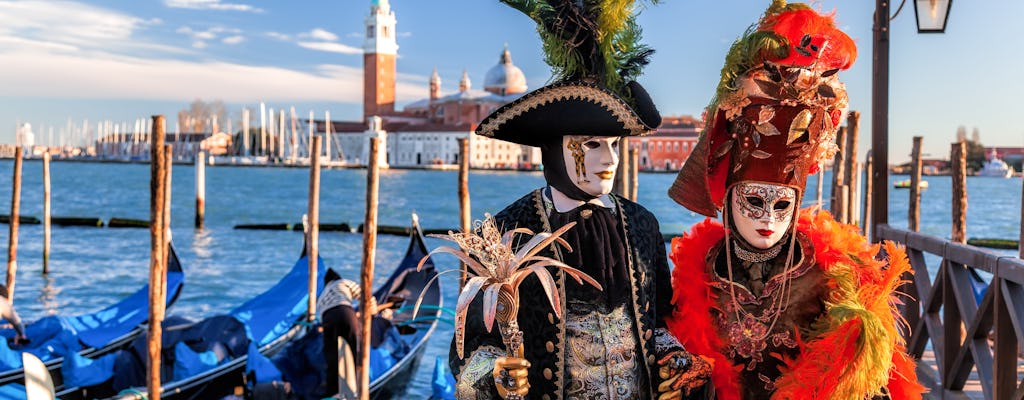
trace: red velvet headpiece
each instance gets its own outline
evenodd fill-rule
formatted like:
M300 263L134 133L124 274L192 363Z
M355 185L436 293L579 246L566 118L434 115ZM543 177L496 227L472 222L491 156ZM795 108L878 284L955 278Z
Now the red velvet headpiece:
M705 128L696 147L669 190L669 196L690 210L712 217L723 207L728 186L743 181L756 181L791 186L803 192L808 175L817 172L820 163L833 157L836 151L835 136L847 105L845 86L839 81L836 72L848 68L856 57L856 47L851 38L834 26L832 15L824 16L802 4L785 5L783 1L776 1L759 23L758 29L748 33L733 45L723 69L723 80L716 97L707 110Z

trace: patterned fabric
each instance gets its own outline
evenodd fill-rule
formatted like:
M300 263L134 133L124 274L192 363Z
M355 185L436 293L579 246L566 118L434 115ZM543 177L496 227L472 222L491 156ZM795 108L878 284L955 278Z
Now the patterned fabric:
M455 394L456 398L464 400L474 400L497 399L499 396L493 384L492 372L496 358L505 356L505 350L492 346L482 346L469 356L460 375L458 375Z
M637 389L644 387L640 381L642 377L641 363L637 362L637 342L634 336L621 334L633 330L633 323L624 305L609 311L601 304L590 304L583 302L570 300L567 311L566 326L567 349L566 356L567 383L565 393L567 398L610 400L641 399L643 394Z
M653 330L665 326L664 317L671 309L670 299L671 295L670 278L663 241L657 221L651 213L638 204L613 196L622 223L623 237L627 238L627 252L631 293L623 311L633 322L632 329L623 335L632 336L636 342L643 376L643 387L636 392L642 398L655 398L654 390L660 382L656 372ZM519 325L524 334L524 356L532 364L529 370L530 398L543 399L566 399L567 377L566 344L567 324L553 313L545 297L524 295L520 299ZM552 231L547 219L547 212L540 188L514 202L495 216L498 226L507 231L518 227L531 229L535 232ZM460 359L453 345L449 360L452 371L457 378L463 377L462 372L478 348L489 346L500 349L504 348L497 328L487 333L481 318L471 318L466 321L465 349L466 359ZM564 275L550 268L563 304L568 304ZM521 284L521 293L544 293L539 281L531 276ZM471 304L467 315L480 315L483 301L478 296ZM487 379L476 387L485 387L496 397L492 379ZM547 249L538 255L561 259L561 255Z
M316 305L316 316L318 320L322 320L323 313L329 309L337 306L344 305L352 307L354 302L361 297L362 290L359 284L347 279L340 279L330 282L328 282L322 293L317 300Z

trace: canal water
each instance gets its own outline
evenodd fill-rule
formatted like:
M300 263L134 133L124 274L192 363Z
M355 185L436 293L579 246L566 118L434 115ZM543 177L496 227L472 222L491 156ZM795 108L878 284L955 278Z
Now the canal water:
M179 301L167 312L196 319L224 312L274 284L291 267L302 249L301 232L234 230L234 225L256 223L298 223L307 208L308 174L307 169L215 166L207 168L206 230L194 230L194 167L177 164L172 171L172 235L188 280ZM52 313L73 314L97 310L135 291L148 280L149 230L141 229L53 227L49 276L41 275L42 225L20 225L15 303L26 322ZM56 162L52 164L52 216L149 219L149 165ZM456 171L388 170L381 172L379 215L380 225L408 226L411 212L416 211L424 228L454 228L459 225ZM968 237L1017 239L1020 227L1021 180L973 177L969 178ZM358 226L364 218L366 170L323 170L320 221ZM485 212L494 213L544 182L541 172L473 171L469 177L473 218L482 218ZM676 174L640 174L639 201L659 217L662 233L677 234L703 218L677 205L665 193ZM950 177L926 177L930 185L922 197L922 232L946 238L950 236ZM358 282L362 234L321 232L320 247L325 263L345 276ZM453 327L440 323L409 386L409 398L429 397L431 373L435 357L447 357ZM24 162L21 215L42 217L42 182L40 161ZM377 240L376 281L381 284L404 253L408 238L381 234ZM908 191L890 187L890 224L906 228ZM0 214L10 213L12 160L0 160ZM451 274L442 283L446 305L453 307L457 293L457 275ZM437 260L441 270L458 268L454 258L440 255ZM805 206L815 203L815 178L808 184ZM1 226L0 243L8 243L8 228ZM440 240L430 239L428 247L440 245Z

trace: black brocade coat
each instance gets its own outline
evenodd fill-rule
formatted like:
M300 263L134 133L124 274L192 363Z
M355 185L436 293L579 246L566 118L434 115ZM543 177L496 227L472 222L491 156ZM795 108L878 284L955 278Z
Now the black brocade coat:
M660 379L657 375L653 329L665 326L664 319L670 311L671 285L664 243L657 220L652 214L640 205L611 194L616 204L624 238L628 238L627 249L631 294L627 302L627 309L633 317L634 331L630 332L642 348L638 351L644 365L643 372L649 383L646 398L653 398ZM566 376L563 370L565 359L565 324L552 310L538 279L531 275L525 279L520 288L519 326L524 335L524 356L531 364L528 377L530 388L528 397L532 399L562 399ZM504 350L497 323L489 333L483 325L482 296L477 296L469 307L465 325L464 360L459 358L454 339L450 353L449 364L457 379L460 375L463 366L477 348L488 345ZM520 227L537 232L551 232L559 228L549 226L542 197L542 190L538 189L514 202L495 216L496 225L504 231ZM556 283L562 305L566 305L565 279L573 279L551 267L547 267ZM560 255L549 247L538 255L561 259ZM497 393L491 380L486 389L497 399ZM585 245L573 251L588 251Z

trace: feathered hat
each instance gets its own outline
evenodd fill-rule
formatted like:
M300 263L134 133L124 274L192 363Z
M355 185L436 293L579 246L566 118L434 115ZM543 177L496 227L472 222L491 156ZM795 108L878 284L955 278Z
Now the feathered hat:
M788 4L783 0L775 0L761 19L733 44L727 55L716 94L705 113L705 127L694 149L668 192L670 197L692 211L713 217L722 209L727 191L732 184L743 181L756 181L790 186L803 193L808 175L817 172L820 163L833 157L838 148L834 142L840 121L847 107L846 87L839 81L837 71L849 69L856 57L856 46L851 38L834 26L833 15L821 15L803 3Z
M501 0L506 4L522 12L537 22L547 62L555 72L554 83L535 90L496 110L482 121L475 130L477 134L520 144L539 146L544 142L570 134L601 136L637 136L649 133L661 123L661 117L646 91L634 80L648 62L653 50L639 43L640 29L634 19L635 0Z

